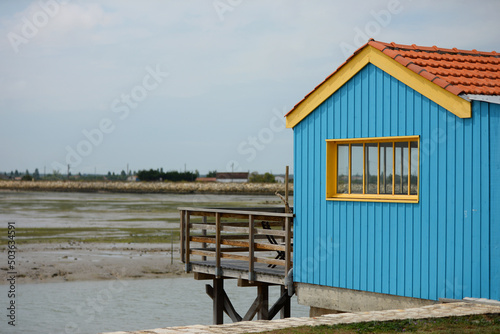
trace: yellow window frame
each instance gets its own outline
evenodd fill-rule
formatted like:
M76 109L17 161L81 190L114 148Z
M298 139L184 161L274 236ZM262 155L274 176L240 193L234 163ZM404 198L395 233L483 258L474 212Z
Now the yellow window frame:
M326 199L337 201L351 201L384 202L418 203L419 199L420 171L420 140L419 136L400 136L396 137L379 137L363 138L341 139L326 139ZM395 172L396 168L395 163L396 159L395 148L396 143L402 143L408 142L408 194L395 194ZM380 194L380 143L392 143L393 150L392 157L392 194ZM355 194L351 193L351 162L352 164L351 147L352 144L363 144L363 194ZM377 143L378 158L377 163L377 194L368 194L366 187L366 160L366 143ZM337 193L338 157L338 144L349 144L348 170L348 193ZM418 154L417 175L417 194L411 194L411 143L416 141ZM401 176L404 172L401 168Z

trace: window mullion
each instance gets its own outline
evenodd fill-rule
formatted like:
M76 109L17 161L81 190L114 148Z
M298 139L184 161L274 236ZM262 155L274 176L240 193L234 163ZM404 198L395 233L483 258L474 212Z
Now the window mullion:
M348 151L348 162L349 160L348 167L348 194L351 194L351 159L352 161L351 154L351 144L349 144Z
M362 185L363 183L362 192L364 194L366 194L366 188L365 190L366 184L365 186L366 164L366 153L365 149L366 145L367 144L363 143L363 170Z
M401 147L401 154L400 161L401 159L400 165L401 169L400 167L401 172L400 179L400 193L403 194L403 180L404 170L403 168L404 164L403 159L404 161L404 147Z
M408 188L407 195L410 195L411 193L411 141L409 141L408 144L408 180L407 178Z
M396 194L395 193L395 142L392 142L392 150L393 148L392 155L392 195Z
M377 149L378 153L377 164L377 194L380 194L380 160L380 143L377 143Z

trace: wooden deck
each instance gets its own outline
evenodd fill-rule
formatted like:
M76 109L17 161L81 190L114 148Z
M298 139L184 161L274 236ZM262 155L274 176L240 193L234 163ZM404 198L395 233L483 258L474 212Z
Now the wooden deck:
M213 299L213 314L214 324L222 324L224 311L234 322L252 320L255 315L262 320L270 320L280 311L282 319L290 316L290 299L293 294L293 287L287 279L293 264L293 213L285 213L285 208L239 208L225 209L180 207L180 222L181 258L186 268L186 272L194 272L195 279L212 280L213 286L206 284L206 293ZM238 286L257 286L257 297L244 316L239 316L224 290L224 279L238 279ZM268 289L270 285L281 285L281 296L270 309L268 302Z
M284 285L285 276L283 271L280 267L270 268L266 264L256 263L254 267L254 282L262 282L272 284ZM248 264L246 261L232 260L222 260L220 265L221 269L221 274L223 277L240 279L250 281L248 273ZM191 271L199 273L213 275L215 276L216 261L196 261L191 263Z
M181 219L181 259L186 265L186 272L210 273L218 277L222 276L247 279L251 281L258 281L283 284L286 277L293 265L293 213L284 213L284 208L255 208L233 209L179 208Z

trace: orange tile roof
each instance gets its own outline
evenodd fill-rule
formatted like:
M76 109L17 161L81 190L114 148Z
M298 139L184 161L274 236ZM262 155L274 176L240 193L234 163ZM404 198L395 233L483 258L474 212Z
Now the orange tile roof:
M372 46L414 72L456 95L465 94L490 95L500 95L500 53L494 52L482 52L475 50L464 50L439 48L435 46L429 47L391 43L385 43L371 39L361 47L311 92L304 97L287 115L289 114L313 92L331 77L363 49L368 45Z
M464 50L439 48L435 46L431 47L427 47L412 45L404 45L392 43L386 43L370 40L367 44L376 48L406 67L454 94L500 95L500 54L494 51L490 52L480 52L476 50Z

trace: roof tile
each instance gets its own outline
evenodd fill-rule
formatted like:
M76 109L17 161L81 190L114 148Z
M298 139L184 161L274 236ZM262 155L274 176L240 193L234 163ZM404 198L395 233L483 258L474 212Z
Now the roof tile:
M475 50L460 50L456 48L448 49L435 46L429 47L422 46L380 42L371 39L367 44L376 48L397 61L404 66L456 95L465 94L500 95L500 54L494 51L490 52L482 52Z
M494 51L490 52L482 52L475 50L461 50L456 48L448 49L435 46L429 47L422 46L380 42L370 38L367 44L361 47L321 83L302 100L295 105L291 112L313 92L362 50L368 45L372 46L414 72L440 86L455 95L467 94L490 95L500 95L500 53Z

